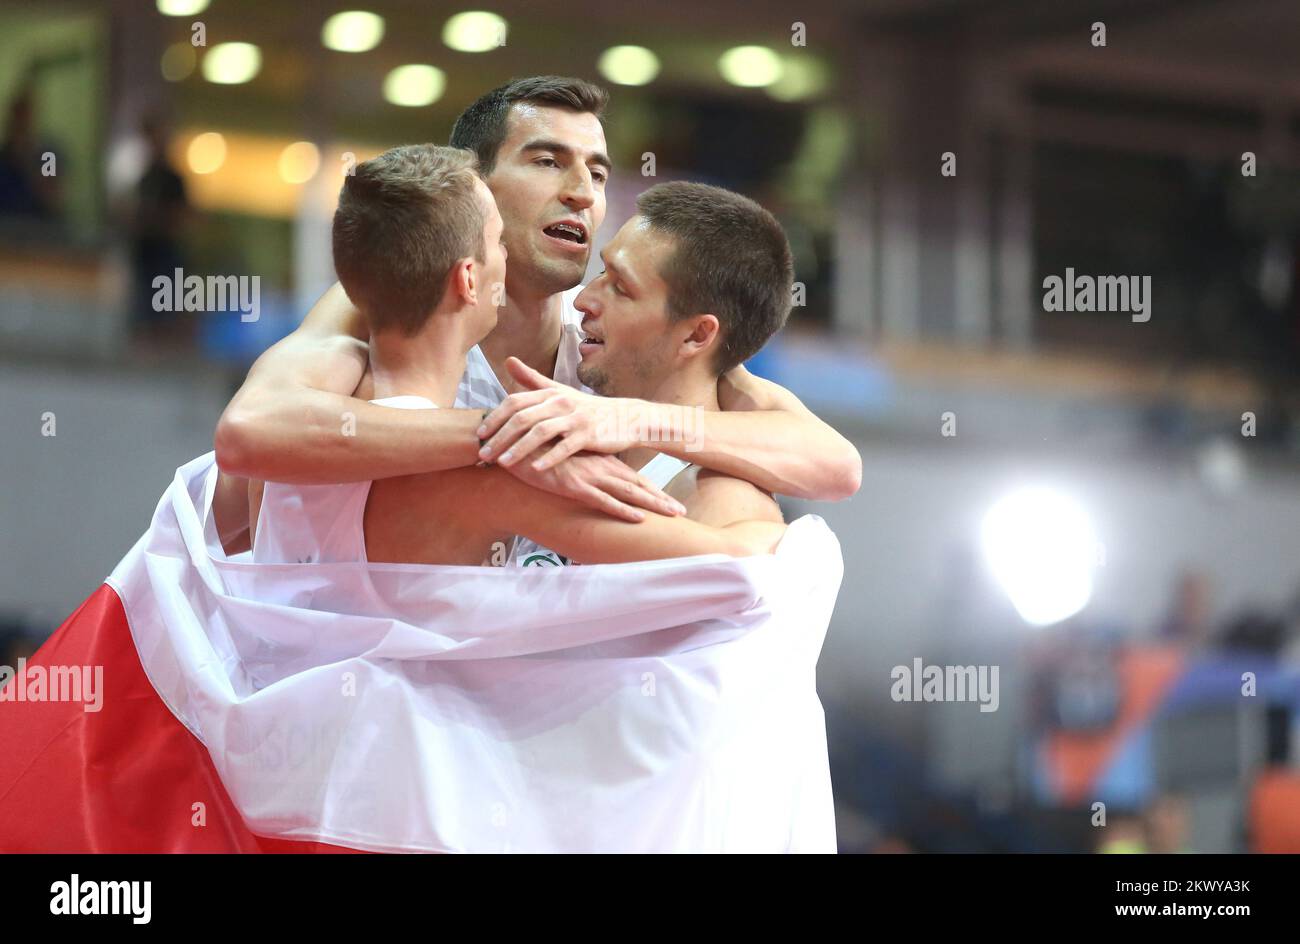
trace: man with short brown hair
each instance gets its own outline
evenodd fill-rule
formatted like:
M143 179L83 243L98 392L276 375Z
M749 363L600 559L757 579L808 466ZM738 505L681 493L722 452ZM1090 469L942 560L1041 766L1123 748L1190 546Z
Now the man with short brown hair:
M484 226L487 205L493 203L489 193L485 204L474 155L470 151L424 144L396 147L357 166L344 182L332 226L333 259L340 283L366 319L372 335L395 329L409 336L419 330L442 297L445 279L456 260L470 256L485 262Z
M470 351L495 325L498 310L492 296L507 273L502 219L469 151L420 145L396 148L358 166L344 183L333 225L334 262L344 286L370 325L369 364L376 406L425 412L452 406ZM467 469L357 483L316 485L250 482L248 501L254 563L410 562L470 565L492 563L494 544L502 548L517 534L551 544L594 564L722 552L738 556L771 551L783 530L780 521L731 521L716 526L656 515L642 523L623 522L521 482L498 470Z
M365 480L469 466L485 458L479 432L484 417L520 387L504 366L512 355L543 375L576 386L580 317L571 304L590 253L592 237L604 217L609 164L598 101L583 101L583 80L541 77L517 81L487 94L465 112L480 117L458 125L457 143L466 143L472 129L490 151L502 104L506 105L503 134L485 176L505 223L505 242L511 258L498 325L471 354L457 397L458 409L406 415L365 403L365 321L339 285L325 294L299 328L260 357L218 424L215 445L224 472L280 481L310 483ZM726 473L750 477L763 488L799 497L835 500L852 495L860 480L860 459L852 444L810 413L787 391L738 367L725 374L719 384L721 410L706 417L697 461ZM643 519L641 508L673 514L682 508L609 454L611 445L589 440L588 447L550 469L536 471L529 462L512 464L510 473L533 485L629 521ZM222 530L230 548L239 547L237 521ZM338 434L343 414L355 416L354 435ZM564 97L568 86L578 105Z

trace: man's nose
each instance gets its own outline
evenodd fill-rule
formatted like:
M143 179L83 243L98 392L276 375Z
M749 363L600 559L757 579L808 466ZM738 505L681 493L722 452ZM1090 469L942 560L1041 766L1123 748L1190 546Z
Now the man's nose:
M568 208L579 211L587 209L593 206L595 198L595 189L589 169L581 165L576 167L566 178L564 191L560 197Z
M574 301L574 308L581 313L592 317L596 317L596 312L592 303L592 292L591 291L590 284L582 289Z

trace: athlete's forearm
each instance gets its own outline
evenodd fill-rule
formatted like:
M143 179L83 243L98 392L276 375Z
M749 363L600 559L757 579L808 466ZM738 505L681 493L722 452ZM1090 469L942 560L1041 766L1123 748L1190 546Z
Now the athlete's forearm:
M663 438L644 441L643 445L713 470L748 481L771 493L813 500L837 501L856 493L861 475L860 458L855 447L814 415L783 410L693 411L688 418L681 407L667 404L645 404L645 408L658 414L658 421L645 424Z
M669 517L649 512L643 521L634 523L612 518L567 499L533 489L499 468L477 473L488 477L481 512L503 530L523 535L567 557L587 564L616 563L716 554L747 556L772 552L785 528L772 522L746 522L714 528L683 517Z
M380 406L349 396L293 386L265 396L233 401L223 417L216 436L217 461L227 473L264 480L300 484L324 484L360 481L451 469L476 463L479 441L475 432L485 413L481 410L409 410Z

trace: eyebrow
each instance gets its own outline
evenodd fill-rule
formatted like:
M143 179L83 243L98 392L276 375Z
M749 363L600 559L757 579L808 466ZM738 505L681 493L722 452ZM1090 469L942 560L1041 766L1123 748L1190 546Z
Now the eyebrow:
M611 261L607 256L606 251L601 251L600 258L606 269L612 271L617 278L633 286L637 286L638 282L626 268Z
M569 145L553 140L542 139L530 141L523 146L522 151L526 152L531 151L545 150L565 155L571 158L575 156L575 149ZM594 163L604 167L607 173L612 171L612 163L607 155L603 152L593 152L588 159L588 163Z

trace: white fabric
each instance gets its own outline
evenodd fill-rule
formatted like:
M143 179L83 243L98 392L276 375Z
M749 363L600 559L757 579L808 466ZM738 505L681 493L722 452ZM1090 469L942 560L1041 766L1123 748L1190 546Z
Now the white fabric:
M528 566L568 566L576 563L548 548L542 546L526 536L520 535L514 538L505 565L509 567ZM691 463L663 453L657 453L638 471L660 489L664 488Z
M265 482L253 541L252 560L261 563L318 563L367 561L364 530L364 515L372 481L323 485L305 485ZM374 404L401 409L437 409L436 404L424 397L404 395L373 400Z
M657 453L639 469L639 473L661 489L666 487L683 471L692 464L684 460L664 453Z
M815 688L815 667L843 572L838 543L820 518L806 515L792 523L774 554L737 559L714 555L678 560L544 570L380 564L248 564L225 560L210 513L216 470L211 452L179 468L146 533L108 578L123 601L141 662L161 698L207 747L223 783L251 829L266 836L319 841L375 851L835 851L835 835L823 713Z

